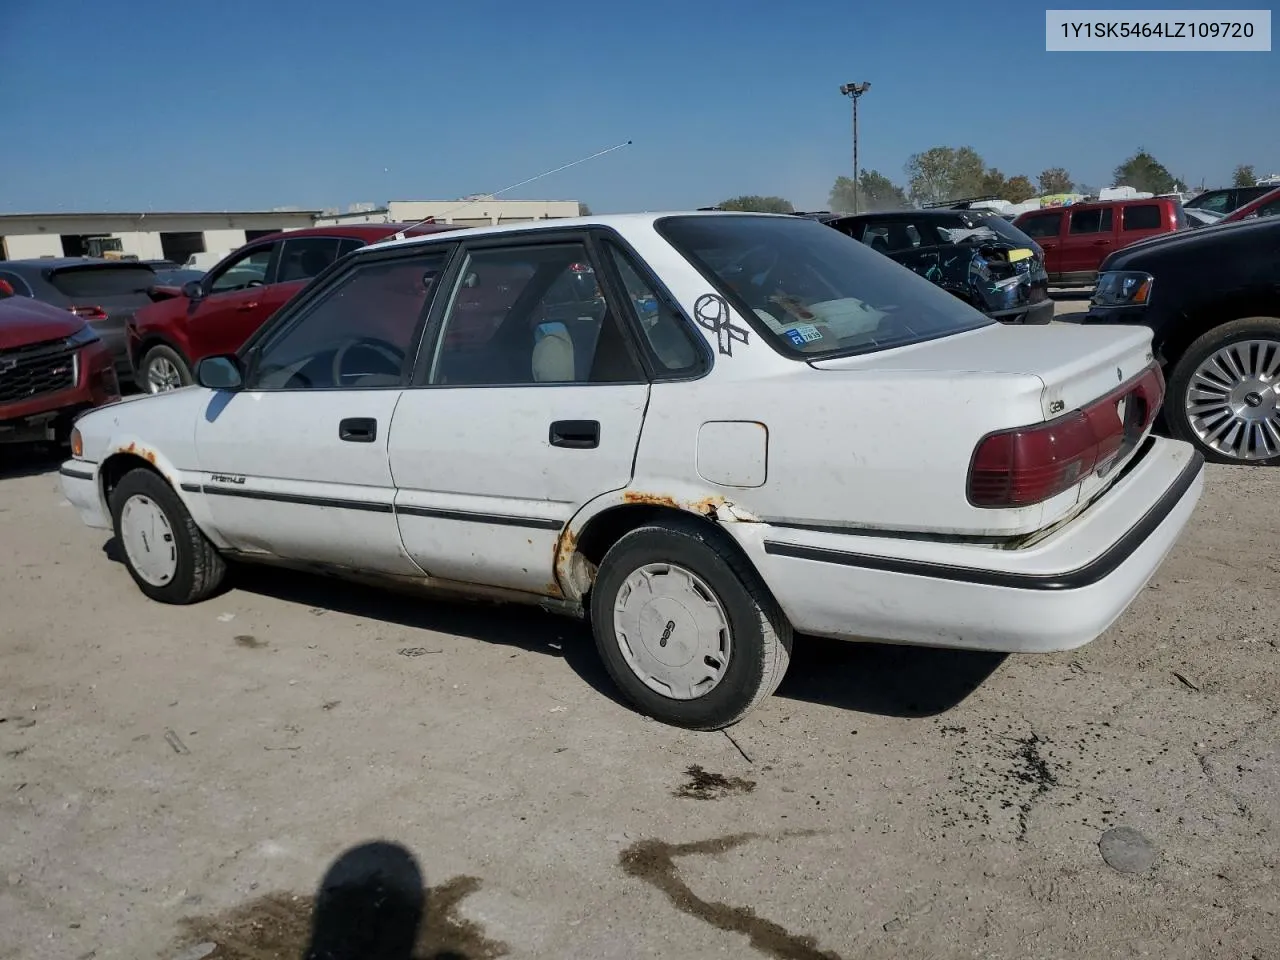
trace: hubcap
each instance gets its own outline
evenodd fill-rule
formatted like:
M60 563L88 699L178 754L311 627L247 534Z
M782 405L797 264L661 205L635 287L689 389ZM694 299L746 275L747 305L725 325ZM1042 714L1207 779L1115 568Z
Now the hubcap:
M1208 357L1193 374L1185 399L1187 417L1193 431L1205 444L1226 457L1248 461L1280 456L1280 397L1276 394L1280 384L1280 342L1271 340L1248 340L1227 345Z
M169 521L159 506L145 495L134 494L125 504L121 512L120 531L123 547L134 570L144 581L153 586L161 587L170 582L176 573L177 561L176 543Z
M181 376L175 364L164 357L157 357L152 360L148 366L147 373L147 383L150 393L166 392L183 386Z
M648 688L675 700L691 700L708 694L723 678L731 657L731 638L728 618L721 603L707 584L693 573L675 564L658 563L642 566L627 577L614 603L614 629L621 652L629 667Z

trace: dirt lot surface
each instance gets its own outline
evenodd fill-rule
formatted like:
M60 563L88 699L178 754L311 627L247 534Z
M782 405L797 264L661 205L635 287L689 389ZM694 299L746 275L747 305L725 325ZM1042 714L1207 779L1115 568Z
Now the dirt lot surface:
M782 691L727 735L683 733L643 719L615 701L582 627L537 612L421 602L307 577L256 572L230 593L190 609L158 606L139 594L101 532L87 529L61 500L52 463L0 472L0 958L300 959L313 937L346 959L334 940L381 917L384 958L815 958L1280 957L1280 647L1280 471L1213 468L1194 524L1138 602L1103 638L1072 654L1009 658L801 640ZM372 899L358 895L372 868L382 871Z

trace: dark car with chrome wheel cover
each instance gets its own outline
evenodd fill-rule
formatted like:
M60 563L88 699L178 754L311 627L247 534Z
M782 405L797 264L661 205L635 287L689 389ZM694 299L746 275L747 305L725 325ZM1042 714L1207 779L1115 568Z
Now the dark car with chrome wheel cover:
M1097 287L1084 323L1146 325L1154 330L1153 349L1165 370L1168 386L1162 417L1169 434L1195 444L1212 462L1280 466L1280 217L1210 226L1156 237L1112 253L1101 266Z

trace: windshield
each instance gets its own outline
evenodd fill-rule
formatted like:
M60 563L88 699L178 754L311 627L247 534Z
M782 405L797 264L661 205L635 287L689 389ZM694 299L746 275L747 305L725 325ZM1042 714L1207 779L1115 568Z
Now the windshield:
M981 219L981 225L987 228L1009 242L1034 249L1038 249L1038 245L1032 238L999 215L992 215Z
M835 229L805 218L725 215L668 217L658 221L657 230L697 267L713 286L781 353L808 358L864 353L915 343L981 327L994 322L935 285Z

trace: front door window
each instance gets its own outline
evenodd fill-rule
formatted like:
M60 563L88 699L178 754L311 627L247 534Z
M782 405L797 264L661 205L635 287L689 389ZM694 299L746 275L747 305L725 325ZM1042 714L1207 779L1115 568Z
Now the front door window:
M213 294L237 291L266 284L275 244L273 244L248 250L212 277L208 287L208 293Z

